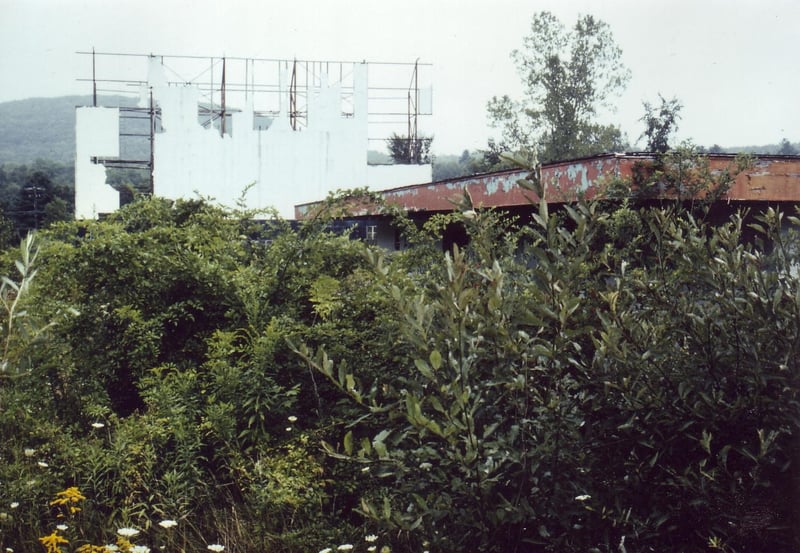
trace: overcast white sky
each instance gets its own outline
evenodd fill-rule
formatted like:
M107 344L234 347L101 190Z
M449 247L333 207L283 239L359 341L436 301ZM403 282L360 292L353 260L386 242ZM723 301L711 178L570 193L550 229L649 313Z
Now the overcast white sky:
M633 77L606 122L618 123L634 143L641 133L642 100L656 102L658 93L679 98L685 104L678 137L703 145L737 146L778 142L783 137L800 142L800 3L795 0L490 0L115 0L0 0L0 101L69 94L90 94L90 85L74 80L91 74L86 57L74 54L79 50L186 55L413 62L416 58L433 64L434 116L421 124L425 132L434 134L434 151L441 154L483 147L493 133L488 126L485 103L494 95L520 96L521 83L508 54L521 45L535 11L550 10L570 27L580 14L591 13L610 25Z

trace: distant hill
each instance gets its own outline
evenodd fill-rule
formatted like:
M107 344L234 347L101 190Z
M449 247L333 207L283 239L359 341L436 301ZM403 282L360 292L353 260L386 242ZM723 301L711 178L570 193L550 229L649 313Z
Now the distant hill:
M720 153L741 153L771 155L779 155L783 154L796 155L800 150L800 142L792 143L787 141L786 145L783 143L760 145L752 145L724 148L720 148ZM788 144L789 151L782 151Z
M75 141L75 107L91 105L93 97L88 96L66 96L51 98L36 98L0 103L0 164L7 163L28 164L37 159L41 159L70 164L74 163ZM106 106L135 106L135 99L121 96L98 96L98 104Z

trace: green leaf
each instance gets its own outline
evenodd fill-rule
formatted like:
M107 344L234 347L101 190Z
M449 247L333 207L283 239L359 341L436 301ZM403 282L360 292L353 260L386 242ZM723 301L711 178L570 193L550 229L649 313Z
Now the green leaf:
M2 282L13 289L18 292L19 291L19 287L16 283L5 276L2 276Z
M348 431L344 437L343 444L345 452L350 457L353 453L353 435L352 431Z
M386 446L383 442L373 442L373 447L376 453L380 459L386 459L388 456L388 452Z
M704 429L702 432L702 436L699 441L701 446L706 453L711 454L711 446L712 434Z
M382 515L385 520L391 520L391 506L390 501L388 497L384 497L382 507Z
M433 380L434 376L430 367L427 362L422 359L415 359L414 363L419 372L429 380Z
M429 360L431 365L434 370L438 370L441 366L442 362L442 356L438 350L432 350L429 356Z
M379 458L384 459L388 457L388 452L385 443L386 438L390 435L391 431L385 429L380 432L373 438L372 442L372 446L379 457Z
M349 392L353 392L355 389L355 380L352 374L349 373L345 375L345 389Z

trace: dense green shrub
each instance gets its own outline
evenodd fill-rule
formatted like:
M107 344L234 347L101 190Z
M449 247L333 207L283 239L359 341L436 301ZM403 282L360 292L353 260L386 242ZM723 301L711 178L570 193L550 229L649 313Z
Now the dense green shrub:
M455 250L444 257L446 276L419 291L399 285L407 278L384 268L383 293L394 300L394 315L402 321L402 341L413 350L409 370L382 374L378 381L322 352L297 347L308 362L361 406L375 433L353 423L332 454L370 468L386 485L365 496L362 512L397 529L412 546L444 551L704 551L710 547L727 551L796 551L797 512L798 352L800 345L800 293L795 267L776 213L770 211L754 219L753 227L778 246L770 253L746 239L742 215L713 228L679 207L638 210L581 204L550 215L543 206L532 227L517 234L524 255L509 255L509 248L497 248L497 222L491 213L464 212L471 243L466 251ZM614 248L621 222L637 232L623 249Z
M346 327L365 311L357 305L338 331L315 310L314 283L324 274L360 294L364 288L346 281L365 261L355 245L318 227L295 232L279 221L255 223L249 213L224 212L201 201L179 202L145 198L101 222L62 223L41 234L37 247L22 248L30 259L18 265L36 279L20 293L6 293L3 340L8 343L0 393L0 425L4 446L0 502L19 504L15 513L3 515L0 543L18 551L39 550L38 537L48 532L48 500L68 485L78 486L89 499L82 512L82 538L93 543L114 542L114 527L155 528L159 519L179 519L181 540L191 549L203 549L207 541L227 541L243 550L298 551L350 535L350 524L340 521L355 491L339 478L343 471L330 465L318 444L327 427L337 426L335 409L326 408L324 417L314 409L331 390L323 381L318 389L308 368L289 349L283 336L295 334L309 340L339 334L343 349L364 339ZM9 252L5 264L13 269L19 252ZM261 487L270 481L276 490L268 493Z
M390 254L326 231L325 216L296 229L276 220L255 224L251 214L222 211L201 201L179 202L152 199L135 202L104 222L58 224L3 257L8 278L1 287L3 363L0 379L0 548L40 552L42 536L64 536L71 552L81 545L112 543L120 526L141 529L136 544L201 552L207 544L224 543L227 551L314 551L343 544L406 551L698 552L707 550L788 552L798 550L798 361L800 311L794 219L772 212L736 215L714 226L699 206L639 208L627 202L576 203L551 214L543 203L530 225L470 206L434 219L421 230L401 221L414 249ZM52 497L74 485L86 498L64 531L54 528ZM445 228L461 224L469 244L444 253L435 248ZM176 520L170 531L157 523Z

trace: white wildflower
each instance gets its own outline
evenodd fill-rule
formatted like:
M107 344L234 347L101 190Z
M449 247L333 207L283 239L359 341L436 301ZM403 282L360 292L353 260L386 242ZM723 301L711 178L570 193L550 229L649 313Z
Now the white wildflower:
M35 453L35 449L31 448L25 448L24 451L24 455L27 457L32 457Z
M299 418L293 415L287 418L288 421L292 423L296 422L298 419Z
M105 426L103 423L99 422L95 422L90 425L94 428L97 429L105 428L103 427Z
M292 427L290 425L288 428L287 426L285 430L288 432L291 432L292 431Z
M65 531L68 529L68 525L64 524L60 524L55 527L62 532Z
M48 463L47 463L43 461L39 461L38 460L37 465L41 467L46 468L49 466Z
M370 542L375 542L378 538L378 536L373 534L372 534L365 536L365 541Z
M171 528L177 525L177 521L169 519L165 520L163 520L158 523L160 527L167 528Z
M591 499L591 496L586 494L582 494L584 495L579 495L574 498L577 501L585 501Z
M103 547L107 550L105 551L109 551L113 553L119 551L119 547L115 544L108 544Z
M207 546L207 549L215 553L219 553L223 551L224 550L224 546L220 544L211 544Z
M15 509L19 506L19 502L14 501L16 502L10 502L10 507L11 509Z
M14 553L14 550L10 547L6 547L5 550L6 553Z
M325 548L319 551L318 553L331 553L332 551L332 549L328 547L329 548Z
M337 550L342 551L348 551L353 549L353 545L351 544L342 544L337 547Z
M367 546L367 551L371 553L375 551L376 551L377 547L378 546L372 545L368 547Z
M117 532L119 535L127 538L134 537L140 533L137 529L126 527L118 528Z
M150 548L146 546L142 545L133 545L131 549L131 553L148 553L150 552Z

